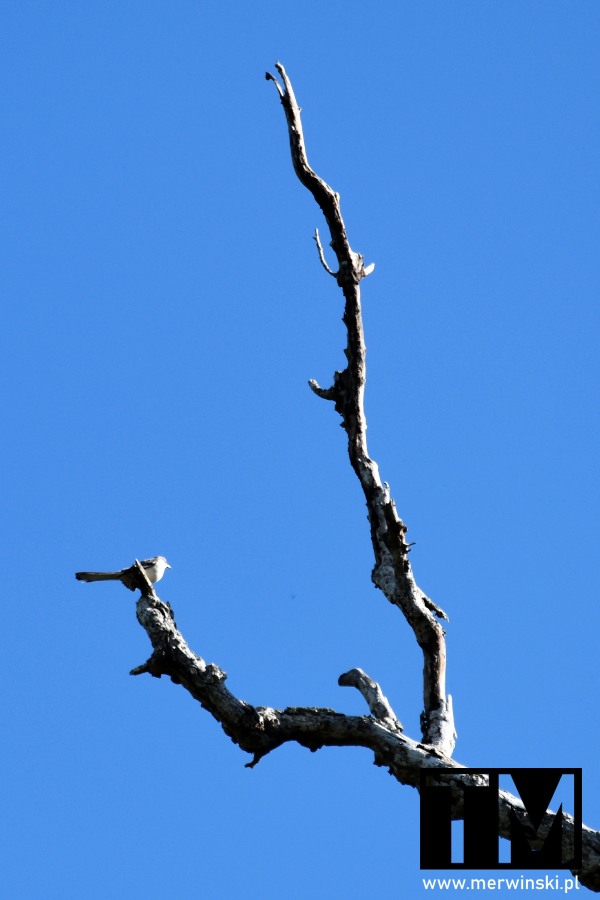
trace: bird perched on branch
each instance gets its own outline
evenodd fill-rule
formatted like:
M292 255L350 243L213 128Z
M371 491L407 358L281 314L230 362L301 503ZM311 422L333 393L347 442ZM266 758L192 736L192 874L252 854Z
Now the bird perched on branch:
M142 589L140 574L135 564L127 568L113 572L79 572L75 574L76 579L84 582L120 580L124 586L133 591L137 588ZM149 581L153 584L161 580L167 568L172 568L164 556L158 556L139 561Z

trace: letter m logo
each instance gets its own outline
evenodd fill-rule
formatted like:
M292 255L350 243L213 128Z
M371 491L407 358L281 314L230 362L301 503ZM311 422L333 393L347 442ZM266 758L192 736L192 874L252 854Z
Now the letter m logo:
M574 869L581 866L581 823L582 769L469 769L441 768L421 770L421 869L469 868L474 869ZM501 857L500 828L501 818L504 824L503 833L509 832L510 862ZM502 797L501 788L518 797L522 803L508 812L508 829L506 807ZM565 810L574 810L570 817Z

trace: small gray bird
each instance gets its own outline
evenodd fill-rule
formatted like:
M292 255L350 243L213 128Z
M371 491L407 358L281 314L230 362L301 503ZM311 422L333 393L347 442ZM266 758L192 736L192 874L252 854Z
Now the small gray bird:
M137 567L134 565L127 568L113 572L77 572L75 576L77 580L87 582L113 580L122 582L124 586L133 591L140 587L139 583L140 577ZM172 568L164 556L159 556L139 561L144 570L150 582L155 583L161 580L167 568Z

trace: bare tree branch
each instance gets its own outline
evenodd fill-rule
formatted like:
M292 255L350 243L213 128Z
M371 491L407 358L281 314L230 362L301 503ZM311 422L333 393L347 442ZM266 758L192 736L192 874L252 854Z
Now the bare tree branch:
M375 764L385 768L402 784L419 788L421 769L434 771L438 768L456 767L457 783L476 784L477 776L461 774L462 766L439 752L402 734L400 725L379 686L358 669L340 676L339 683L357 686L367 700L372 716L348 716L327 708L289 707L283 710L252 705L235 697L225 685L227 673L193 653L175 624L170 606L160 600L152 589L152 594L141 595L137 603L137 618L149 636L154 651L148 661L132 670L131 675L147 673L159 678L166 674L175 684L181 684L221 725L225 733L242 749L253 756L247 767L252 769L265 756L285 743L295 742L314 752L326 746L360 746L373 751ZM580 883L595 891L600 891L600 833L583 826L583 868L578 874ZM510 810L521 813L523 805L520 799L501 791L499 834L507 839L511 837ZM464 793L458 789L454 796L452 814L457 820L464 817ZM567 847L571 850L574 840L573 820L565 815L563 825Z
M373 751L375 764L386 768L400 783L418 787L423 768L433 775L440 767L456 769L451 815L458 819L464 817L464 793L459 785L476 784L478 776L463 774L463 767L450 759L455 740L451 698L445 694L445 633L436 618L448 618L416 584L408 558L410 545L405 542L406 527L398 515L387 484L381 482L377 465L368 455L364 407L365 351L360 301L360 282L374 267L364 268L362 256L351 249L340 210L339 197L308 165L298 105L284 67L276 64L283 84L267 73L276 86L286 114L294 169L301 182L309 189L325 215L339 267L336 274L328 268L318 236L317 245L322 264L334 276L345 297L344 322L347 328L346 369L335 373L332 387L324 390L314 381L308 382L317 396L333 401L347 433L349 458L365 494L375 558L372 581L405 614L424 655L424 711L422 715L423 742L415 742L402 733L402 726L379 685L358 668L339 675L339 685L357 687L367 703L371 716L348 716L328 708L290 707L283 710L252 705L231 693L225 685L226 673L193 653L178 630L170 606L159 599L139 563L142 595L137 602L137 618L149 637L154 651L148 660L131 671L133 675L169 676L174 683L181 684L221 725L226 734L252 757L249 769L282 744L293 741L313 751L326 746L361 746ZM583 868L577 873L581 884L600 892L600 833L583 827ZM522 801L501 791L499 834L511 838L511 814L523 813ZM574 821L565 815L563 825L569 845L574 846Z
M337 281L345 297L344 323L347 329L348 341L345 353L348 363L344 370L335 372L333 387L324 390L313 380L308 384L319 397L333 401L347 433L350 462L360 482L366 499L375 559L372 580L388 599L402 611L413 631L424 656L424 709L422 716L423 741L449 757L456 742L451 700L445 694L446 653L444 631L436 618L448 618L416 584L408 557L409 546L405 540L407 528L398 515L387 485L382 484L377 463L368 455L364 395L366 375L366 350L363 331L359 284L366 274L362 256L351 249L341 212L339 195L313 171L308 162L299 109L291 83L283 66L277 62L276 67L283 81L283 88L273 75L266 74L276 85L286 115L293 165L299 180L311 193L323 212L331 233L331 244L338 261Z

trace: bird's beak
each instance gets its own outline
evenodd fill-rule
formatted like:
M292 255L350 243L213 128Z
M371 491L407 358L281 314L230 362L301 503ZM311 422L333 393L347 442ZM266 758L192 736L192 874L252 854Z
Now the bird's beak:
M166 567L169 568L171 568L171 565L167 563L166 562Z

